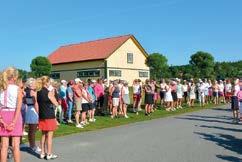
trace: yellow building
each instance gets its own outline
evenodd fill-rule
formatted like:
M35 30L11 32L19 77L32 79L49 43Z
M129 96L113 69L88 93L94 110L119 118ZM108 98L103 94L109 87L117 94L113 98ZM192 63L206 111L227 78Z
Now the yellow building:
M145 63L148 55L144 49L133 35L126 35L124 36L114 37L81 43L62 46L48 56L48 58L52 64L52 78L59 80L65 79L66 80L70 80L74 79L78 77L82 80L85 80L89 78L94 79L101 78L105 78L109 81L119 79L125 80L132 84L133 80L138 78L144 81L149 78L149 67Z

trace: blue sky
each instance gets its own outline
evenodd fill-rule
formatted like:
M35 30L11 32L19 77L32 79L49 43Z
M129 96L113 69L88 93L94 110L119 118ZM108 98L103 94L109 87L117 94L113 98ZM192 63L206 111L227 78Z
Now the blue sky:
M168 59L168 63L174 65L188 64L191 55L197 51L202 50L213 54L217 61L234 61L242 59L242 0L151 0L147 1L143 0L124 0L120 1L108 0L85 1L77 0L43 0L39 1L27 0L22 1L2 1L0 7L0 51L1 61L0 70L8 66L13 66L24 69L29 70L29 64L33 58L40 55L46 56L62 45L115 36L129 34L134 34L139 41L148 53L157 52L164 54Z

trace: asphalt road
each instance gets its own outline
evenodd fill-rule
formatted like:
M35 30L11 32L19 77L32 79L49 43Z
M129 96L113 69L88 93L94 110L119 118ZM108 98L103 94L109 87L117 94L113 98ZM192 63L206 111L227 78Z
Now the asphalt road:
M198 112L183 115L175 117L171 117L149 121L132 124L124 126L79 134L72 135L54 139L54 147L55 153L59 155L59 158L53 161L64 162L216 162L229 161L233 162L242 161L242 125L235 125L231 123L231 112L224 108L217 108L210 110L205 110ZM22 162L43 161L25 151L22 151Z

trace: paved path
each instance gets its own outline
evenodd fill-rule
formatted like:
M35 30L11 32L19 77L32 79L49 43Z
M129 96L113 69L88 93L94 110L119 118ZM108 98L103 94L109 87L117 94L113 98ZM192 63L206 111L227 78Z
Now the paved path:
M242 161L242 125L235 125L231 124L231 112L223 108L218 108L211 110L207 110L178 116L137 123L124 126L79 134L58 138L55 139L54 144L54 150L60 157L53 161L66 162L211 162L232 161L230 162ZM22 162L43 161L25 152L23 152Z

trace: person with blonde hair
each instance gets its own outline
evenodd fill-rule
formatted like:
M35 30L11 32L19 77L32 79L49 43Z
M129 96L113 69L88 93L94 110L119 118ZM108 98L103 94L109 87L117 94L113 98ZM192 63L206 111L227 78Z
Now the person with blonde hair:
M29 78L26 83L25 82L26 87L24 91L25 92L24 103L26 106L27 107L25 115L25 124L27 124L29 129L28 132L28 137L30 148L33 152L39 152L42 150L37 146L36 145L35 140L35 136L37 129L37 128L39 121L39 114L38 116L39 110L37 100L36 81L34 78Z
M122 110L123 108L122 112L124 113L124 117L127 118L129 118L127 114L127 107L130 103L129 91L128 82L124 82L123 86L124 85L121 89L121 93L122 105Z
M50 79L48 76L44 76L40 78L42 83L41 85L41 89L37 92L37 100L39 107L39 129L41 130L42 134L40 144L41 142L41 150L40 159L44 159L45 158L48 160L57 158L57 155L52 154L52 141L54 132L57 128L57 124L55 114L54 106L58 106L59 105L55 97L54 89L51 85Z
M20 89L16 84L16 82L18 78L18 70L12 67L8 67L10 68L5 69L0 76L0 124L1 130L0 128L1 146L1 157L0 161L3 162L7 162L7 153L9 145L9 139L12 138L12 143L14 159L15 162L20 162L20 136L21 138L23 132L22 121L21 111L22 103L22 99L23 95L21 90Z

